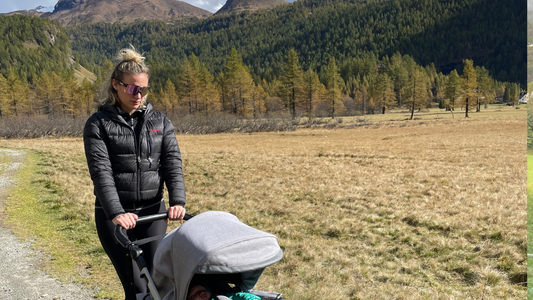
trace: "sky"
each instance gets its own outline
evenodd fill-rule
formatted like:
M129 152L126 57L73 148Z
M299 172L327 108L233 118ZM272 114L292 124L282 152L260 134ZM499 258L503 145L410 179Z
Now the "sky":
M36 8L38 6L42 6L46 7L53 6L59 1L57 0L6 0L8 1L3 0L0 6L0 13L4 13L19 10L27 10ZM204 9L213 13L219 9L225 4L226 0L181 0L197 7ZM293 2L296 0L288 0L288 2Z

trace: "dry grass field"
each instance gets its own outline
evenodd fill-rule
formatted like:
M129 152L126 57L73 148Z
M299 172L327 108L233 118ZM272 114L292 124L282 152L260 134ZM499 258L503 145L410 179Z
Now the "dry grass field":
M283 260L267 269L256 288L281 292L290 300L318 299L526 299L526 288L518 284L526 281L526 113L525 109L512 110L508 114L494 113L466 119L456 114L454 119L438 118L399 122L384 122L348 129L309 129L286 132L244 134L178 135L184 161L189 212L195 214L209 210L229 211L249 225L276 235L284 252ZM92 224L93 203L92 186L87 169L81 139L42 139L38 140L0 140L2 147L34 149L40 154L38 175L57 198L55 216L63 222ZM63 243L45 246L64 248L69 243L79 250L78 271L78 280L101 289L99 297L121 298L119 284L90 229L81 241L71 238ZM75 225L61 225L75 230ZM49 269L54 272L53 262Z

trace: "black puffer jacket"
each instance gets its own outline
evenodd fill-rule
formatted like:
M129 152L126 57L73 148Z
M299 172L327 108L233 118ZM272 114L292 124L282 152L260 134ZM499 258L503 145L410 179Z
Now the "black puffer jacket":
M164 114L152 110L152 106L148 104L143 117L138 120L140 128L138 140L132 127L119 113L116 107L109 105L102 105L98 111L89 118L85 126L83 135L84 139L85 152L96 198L96 207L101 206L109 219L129 211L138 209L161 201L163 194L163 182L169 190L169 206L180 205L185 205L185 191L180 152L171 121Z

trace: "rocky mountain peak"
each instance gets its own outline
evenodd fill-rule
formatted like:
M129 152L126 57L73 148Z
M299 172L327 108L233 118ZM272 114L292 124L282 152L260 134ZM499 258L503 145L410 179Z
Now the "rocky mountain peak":
M285 0L228 0L223 7L214 14L223 14L227 13L243 11L244 10L249 11L253 11L261 9L271 9L281 5L289 3Z

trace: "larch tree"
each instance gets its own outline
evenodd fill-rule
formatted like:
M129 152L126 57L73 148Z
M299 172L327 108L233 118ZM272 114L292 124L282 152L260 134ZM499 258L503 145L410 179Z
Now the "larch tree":
M256 85L252 92L251 97L252 109L252 113L254 118L258 118L262 116L266 111L265 102L267 94L266 93L262 86L263 85Z
M439 108L444 108L445 106L444 101L445 97L446 83L446 77L443 73L438 73L435 78L435 85L434 89L435 93L434 95L436 99L436 100L439 104Z
M60 99L60 85L56 84L62 79L54 72L43 72L39 78L36 81L34 89L35 89L35 101L37 109L44 115L53 116L61 111L59 103Z
M5 79L5 87L1 90L3 91L2 96L4 104L3 104L1 115L12 115L16 116L34 114L31 99L31 92L26 82L22 81L16 73L14 69L10 69L8 72L8 77L3 79Z
M361 108L361 112L364 116L367 112L367 108L369 101L369 83L366 77L367 76L363 76L360 83L359 88L361 95L361 104L360 102Z
M80 110L80 114L89 115L94 112L95 108L95 103L94 101L95 93L93 84L86 78L85 77L80 86L79 93L78 97L79 97Z
M219 95L217 92L216 87L214 81L214 77L208 70L205 64L201 64L199 72L199 80L201 99L201 111L221 111L221 105Z
M386 110L392 106L396 103L393 83L389 75L385 73L381 73L374 77L370 86L369 91L370 96L376 106L380 109L382 114L385 114Z
M482 104L486 108L488 104L494 102L495 95L494 82L490 75L488 70L484 67L476 67L477 80L477 84L478 95L476 103L476 111L480 112Z
M389 74L393 81L394 87L394 91L396 95L396 101L399 107L403 107L403 97L404 93L403 89L406 87L408 79L408 73L406 65L407 65L406 60L409 61L408 56L403 57L400 53L396 52L390 59Z
M79 92L79 87L76 81L73 77L69 77L63 78L60 77L60 81L55 84L59 84L58 104L62 115L67 116L74 117L78 115L79 113L76 107L78 105L77 101L80 101L78 96Z
M199 62L197 57L193 53L189 58L185 60L182 66L182 71L179 78L179 93L182 105L187 107L188 111L190 114L194 113L198 111L198 105L200 98L201 93L200 89L199 68Z
M310 117L316 104L319 100L319 94L320 86L322 85L320 81L317 73L310 68L303 74L303 88L302 86L303 98L302 103L304 107L307 116Z
M430 96L429 85L429 79L425 70L421 70L415 66L410 71L408 84L407 88L405 92L405 100L404 104L410 109L411 113L410 119L412 120L414 117L414 111L427 107Z
M520 86L516 83L507 82L505 85L506 85L506 93L508 90L509 103L510 101L513 105L513 106L518 103L520 91Z
M325 78L326 86L328 93L327 101L327 105L329 112L329 116L332 118L343 113L346 110L342 101L342 93L344 86L344 81L340 75L340 71L336 63L334 58L332 57L329 62L328 66L326 67L325 74Z
M476 90L477 86L477 75L472 60L467 59L463 61L463 73L461 83L462 92L461 103L465 108L465 117L468 118L469 111L470 107L475 105L477 94Z
M461 85L460 78L456 70L452 70L447 77L445 91L446 104L449 108L453 117L453 112L461 96Z
M302 101L303 77L303 72L299 63L298 55L294 49L290 49L288 53L285 61L283 65L283 70L281 75L281 79L283 86L281 95L280 95L285 102L285 104L290 113L291 118L294 119L296 116L296 107L299 106Z
M179 97L174 84L169 78L165 83L165 85L158 95L157 99L158 105L163 113L168 116L175 116L178 110L179 104Z
M8 88L7 80L4 76L0 74L0 89L5 92L1 93L0 94L0 118L5 117L6 115L7 108L9 105L9 99L6 92Z
M232 49L226 65L226 71L223 80L221 81L224 86L223 90L225 94L223 97L225 106L223 109L239 115L247 115L251 110L251 105L250 101L252 92L255 86L252 78L247 68L243 65L241 56L236 49Z

